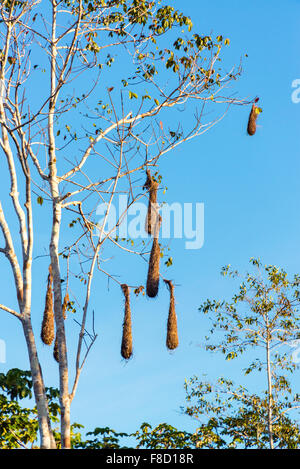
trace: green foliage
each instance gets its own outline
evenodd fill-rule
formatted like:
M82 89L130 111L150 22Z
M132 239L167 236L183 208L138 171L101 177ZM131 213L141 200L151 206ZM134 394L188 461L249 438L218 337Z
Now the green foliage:
M4 374L0 374L0 385L3 392L0 396L0 449L14 449L22 447L32 448L36 447L38 438L38 424L36 407L30 408L22 407L16 399L32 398L32 383L30 372L17 369L13 369ZM152 429L151 425L145 423L134 434L119 433L107 427L103 428L97 427L94 431L86 433L88 437L84 440L80 431L85 427L75 422L71 427L71 444L73 449L111 449L128 448L122 441L130 441L138 448L164 449L169 448L186 448L194 446L193 435L179 430L165 423ZM59 450L60 446L60 434L55 427L59 421L60 410L59 401L59 390L52 388L46 388L47 394L50 418L54 426L54 436Z
M250 263L257 270L254 274L248 273L243 277L237 292L233 297L231 302L214 300L208 300L198 309L202 312L211 316L212 325L206 348L213 351L218 350L222 352L228 360L235 358L244 353L248 349L258 347L264 347L268 339L273 352L274 366L281 363L286 369L292 370L297 367L291 360L290 348L285 346L300 338L300 317L298 311L300 303L300 278L297 274L290 281L284 270L271 265L264 267L258 259L251 259ZM232 270L229 265L222 269L222 275L236 279L240 278L238 271ZM218 331L222 332L221 340L216 344L211 344L211 337ZM251 370L260 368L262 363L258 359L250 365ZM274 354L280 348L280 354ZM282 360L286 360L284 366Z
M12 449L20 447L20 441L24 445L33 444L36 439L38 428L38 424L34 410L21 407L17 399L31 398L32 394L32 382L30 378L30 372L20 370L15 368L8 371L6 374L0 373L0 387L2 391L0 394L0 449Z
M262 396L251 393L241 386L235 387L232 381L220 378L215 385L195 377L185 383L188 404L184 411L187 415L200 420L204 417L208 422L201 424L197 430L198 441L197 448L208 448L223 449L227 448L238 449L269 449L269 437L267 417L268 413L268 399L266 393ZM273 406L273 419L274 445L279 449L294 449L300 447L300 428L298 423L287 414L287 409L292 409L291 401L287 407L287 400L277 400ZM300 404L298 400L292 404Z
M242 385L236 388L230 380L220 378L216 384L201 381L196 377L192 377L185 385L187 396L187 405L183 412L201 422L194 433L179 430L165 422L153 428L149 423L143 423L139 430L131 434L116 431L108 427L102 428L98 427L84 438L80 432L84 427L76 423L71 426L71 443L73 449L124 449L128 448L151 449L199 449L256 448L263 449L268 447L268 433L266 417L268 404L267 397L249 393ZM38 426L36 409L23 408L15 399L9 399L7 395L20 396L30 396L31 382L28 378L30 373L15 369L10 371L5 375L1 375L2 382L5 382L5 394L0 394L0 449L13 449L23 447L37 447ZM299 425L286 414L287 402L276 402L274 406L274 431L276 447L293 449L300 447L300 433ZM60 411L58 400L59 390L48 387L47 392L51 421L57 424ZM60 447L60 433L54 428L54 436L59 450ZM23 385L24 392L20 392ZM288 407L292 409L291 402Z
M97 428L92 432L87 433L87 436L93 436L94 438L79 442L75 447L79 449L125 449L129 447L123 444L122 443L122 439L128 440L134 444L134 448L143 449L171 449L196 448L197 436L184 431L177 430L176 428L166 423L163 423L154 428L148 423L143 423L138 431L132 434L122 433L118 433L108 427L104 428Z
M24 407L17 401L23 399L32 397L32 381L30 372L15 368L10 370L6 374L0 373L0 389L3 391L0 394L0 449L14 449L22 447L32 448L36 447L38 438L38 426L37 411L36 407L30 408ZM60 408L59 403L59 390L50 387L46 389L48 401L50 420L55 424L59 423ZM83 427L76 423L71 426L71 441L74 446L81 441L81 434L76 430ZM60 448L60 433L54 429L54 435L58 448Z
M211 36L203 36L196 33L186 36L192 31L193 25L191 19L170 5L164 4L160 1L132 0L114 0L108 1L84 0L82 19L95 23L100 28L104 28L100 38L96 31L86 33L84 37L86 41L85 50L96 56L102 49L105 30L108 39L113 38L117 40L127 40L129 36L135 50L134 55L137 61L137 66L135 76L150 81L158 74L157 62L164 63L166 69L171 70L175 73L184 73L191 69L200 52L215 50L215 54L219 53L222 45L229 45L229 40L220 35L214 40ZM220 84L219 77L209 66L208 70L203 69L194 77L195 81L207 78L207 85ZM173 49L159 47L159 38L180 27L184 37L171 38ZM79 10L78 1L72 0L65 0L64 3L74 15L78 15ZM106 62L106 66L111 66L115 59L109 53ZM128 87L128 80L122 79L123 85ZM98 64L102 68L103 64Z
M200 311L210 316L211 322L210 335L206 337L206 349L214 352L219 351L229 360L236 359L243 354L246 362L245 375L256 372L256 380L263 372L262 390L256 394L251 393L242 387L235 388L230 380L220 379L215 387L196 378L187 383L188 400L192 401L196 398L196 403L186 409L187 414L197 417L202 414L211 415L214 429L212 435L225 437L214 442L220 446L264 448L268 447L287 448L299 447L299 426L295 419L296 412L299 407L299 396L293 393L290 377L299 366L293 360L291 349L297 342L300 337L299 297L300 293L300 276L295 274L291 280L285 271L273 265L263 265L259 259L251 258L250 263L254 271L241 276L238 271L227 266L222 269L222 275L235 279L242 279L231 301L208 300L200 307Z
M126 448L126 446L122 446L119 439L125 438L130 436L125 433L118 433L108 427L103 428L97 427L94 431L86 433L88 437L95 437L93 438L89 438L84 441L78 441L72 446L76 449L115 449Z
M36 416L30 409L23 408L15 401L10 401L2 395L0 395L0 405L1 409L0 420L0 449L13 449L18 448L23 445L33 444L36 441L38 429L38 422Z
M126 21L133 25L148 26L148 29L156 36L164 33L175 25L179 25L180 27L187 26L190 31L192 27L192 23L190 19L172 7L167 5L157 8L161 1L131 0L110 0L106 1L92 0L83 0L84 7L83 18L91 19L92 15L101 11L100 20L100 24L106 27L118 24L118 28L112 32L111 36L116 35L122 37L126 35L125 27ZM72 8L74 14L78 14L78 2L74 0L65 0L65 5Z
M183 431L178 430L174 427L165 423L160 424L153 429L148 423L143 423L138 431L131 436L135 437L138 443L136 448L145 449L175 449L192 448L196 448L196 442L195 437L193 434Z
M129 91L129 99L133 99L133 98L137 99L138 97L139 96L135 93L131 91Z
M28 371L23 371L17 368L13 368L6 373L0 373L0 388L11 400L15 400L32 397L32 386L31 373Z

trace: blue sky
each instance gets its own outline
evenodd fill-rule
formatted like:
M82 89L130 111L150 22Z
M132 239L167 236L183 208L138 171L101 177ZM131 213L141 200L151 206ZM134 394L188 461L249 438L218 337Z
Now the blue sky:
M186 251L182 240L173 240L171 246L174 263L167 273L176 283L176 307L178 315L180 346L173 354L166 351L165 344L165 333L168 308L168 295L165 289L161 289L158 300L132 299L134 347L134 358L127 363L121 360L120 348L123 301L119 288L112 286L108 292L106 279L96 277L91 305L96 314L95 321L98 337L82 375L77 395L72 406L72 420L84 424L88 430L98 426L110 426L121 431L134 431L144 420L156 425L164 421L181 428L192 429L194 422L180 414L180 406L184 404L184 380L195 374L206 374L211 380L222 374L239 378L239 366L224 362L222 357L210 355L200 347L209 324L196 310L205 299L229 297L233 290L233 284L219 275L222 266L229 263L242 270L247 269L250 256L261 257L264 263L280 266L292 274L300 271L300 224L299 209L300 193L299 116L300 106L291 101L292 81L300 77L300 66L298 53L300 4L299 0L271 0L245 2L216 0L212 3L190 0L186 2L174 1L170 3L191 17L196 31L206 34L222 34L232 40L224 59L226 64L238 64L241 56L248 54L248 58L243 59L243 74L235 89L240 96L252 98L259 95L263 113L259 118L257 134L252 138L245 135L249 109L238 106L232 109L221 123L209 132L179 148L168 158L162 161L160 169L168 189L165 200L169 202L203 202L205 206L205 244L199 251ZM7 364L0 364L0 372L13 367L29 369L21 328L14 319L2 312L0 336L7 343ZM12 306L16 303L5 259L0 259L1 302ZM57 386L57 368L51 353L39 343L42 362L45 366L46 385ZM128 264L123 258L118 264L117 273L124 276L134 273L137 284L145 282L145 265ZM38 336L45 289L40 285L34 291L33 311L36 330ZM39 254L47 251L48 235L41 222L36 238L41 247ZM34 262L34 275L37 280L45 272L46 262L40 259ZM77 329L71 323L70 347L74 350L73 334ZM0 197L5 199L5 182L0 190Z

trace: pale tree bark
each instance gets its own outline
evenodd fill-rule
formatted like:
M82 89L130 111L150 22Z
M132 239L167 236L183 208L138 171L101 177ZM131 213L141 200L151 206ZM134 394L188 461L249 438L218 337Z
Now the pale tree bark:
M22 319L22 323L29 356L30 367L32 376L34 395L37 408L39 426L40 436L40 447L43 449L56 449L56 444L51 430L51 426L49 418L49 412L48 405L41 368L38 358L34 335L32 328L30 317Z
M27 190L26 208L28 213L28 226L30 235L28 239L25 215L19 203L16 171L12 159L9 163L9 172L11 176L12 196L18 214L20 227L20 235L22 240L23 254L23 277L19 265L10 231L4 215L2 207L0 202L0 225L5 241L5 247L1 249L10 263L14 277L20 313L12 313L20 319L23 327L28 353L33 382L34 393L38 414L39 428L42 448L47 448L55 447L55 442L51 430L49 418L48 407L41 369L38 358L37 353L34 335L32 330L30 313L32 289L31 280L32 249L33 243L30 190ZM9 159L11 155L11 151L8 139L4 129L4 137L1 143L3 149ZM27 189L29 189L30 182L28 174L27 183Z
M1 248L1 252L5 254L10 263L14 277L20 313L12 313L20 319L23 329L27 347L33 382L33 389L37 408L41 443L41 447L47 449L56 447L50 424L48 406L41 368L38 358L35 340L32 329L30 313L31 309L31 301L32 289L31 274L33 243L33 228L31 194L31 184L29 168L21 145L17 147L18 156L21 164L25 181L25 187L24 191L26 200L25 204L26 214L21 205L19 199L18 184L17 175L14 158L9 139L7 128L7 121L4 107L5 85L6 80L5 71L5 66L8 60L10 42L12 37L13 18L11 9L9 13L3 57L0 78L1 87L0 100L0 118L1 122L2 138L0 143L7 160L11 186L10 194L19 223L19 230L22 249L23 267L21 272L10 230L6 221L2 207L0 202L0 225L5 242L5 249Z

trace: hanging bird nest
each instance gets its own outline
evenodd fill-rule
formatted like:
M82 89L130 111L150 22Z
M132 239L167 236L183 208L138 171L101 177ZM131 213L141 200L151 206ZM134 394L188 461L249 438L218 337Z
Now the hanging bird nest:
M53 302L53 298L52 283L53 279L52 274L52 268L50 264L49 269L47 288L45 303L45 307L43 317L41 332L41 338L44 344L51 345L54 339L54 321Z
M149 261L147 280L146 291L147 296L153 298L157 296L159 288L160 268L160 261L161 255L160 246L158 240L159 231L161 222L161 218L159 215L158 225L155 230L155 237L154 237L151 251Z
M256 121L258 116L262 111L262 109L253 104L252 107L249 117L247 129L248 135L253 136L256 132Z
M174 286L171 280L164 280L169 289L170 295L170 301L168 318L167 327L167 334L166 345L169 350L173 350L177 348L179 344L177 324L177 318L175 310Z
M147 179L144 185L144 189L147 189L149 192L149 198L147 214L145 225L145 230L149 235L153 235L158 219L157 193L159 185L159 183L153 179L151 175L149 170L147 169L146 173L147 175Z
M129 288L127 284L121 284L121 288L123 292L125 300L125 309L124 314L123 331L122 335L121 354L123 358L127 360L131 358L133 349L132 342L132 324L131 320L130 297L130 292Z

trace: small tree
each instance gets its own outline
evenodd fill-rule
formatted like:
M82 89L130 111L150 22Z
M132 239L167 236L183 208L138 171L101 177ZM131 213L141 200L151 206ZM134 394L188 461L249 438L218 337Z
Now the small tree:
M263 374L266 388L262 396L250 393L242 387L234 389L233 382L221 379L215 391L209 384L196 381L191 380L192 389L188 393L188 398L196 397L200 399L197 405L187 410L189 414L196 415L208 412L221 416L221 420L227 424L226 435L237 433L238 438L246 438L245 446L252 446L257 439L259 447L265 447L265 437L268 436L268 443L270 448L293 445L299 442L299 428L292 426L287 414L299 408L299 395L293 396L289 376L299 367L292 359L291 348L300 337L300 318L298 312L300 301L300 275L295 275L290 281L285 271L272 265L264 266L259 260L251 259L251 263L256 270L255 274L247 273L242 279L238 293L234 295L231 302L212 300L208 300L200 307L200 311L211 316L212 325L205 349L212 351L221 351L229 361L243 354L249 362L245 370L246 375L256 371ZM237 278L240 274L228 266L222 269L222 275ZM208 403L204 396L218 390L222 393L215 396L213 403ZM224 418L224 414L233 407L235 413ZM222 394L230 397L224 402L219 398ZM215 336L215 342L211 339Z
M219 378L216 383L206 382L195 376L186 382L187 404L183 411L200 423L193 436L197 448L222 449L269 449L270 443L269 426L268 422L269 400L267 393L263 392L262 394L252 393L244 386L235 386L232 381L224 378ZM288 396L281 397L273 400L272 411L272 448L283 449L296 449L300 447L300 429L298 419L287 413L299 407L299 398Z
M96 338L96 333L87 333L86 328L94 274L96 270L120 284L102 265L104 244L144 259L148 250L132 248L115 236L115 232L131 205L143 196L141 180L149 170L160 183L159 160L179 145L206 132L224 116L231 104L244 104L240 100L224 96L223 89L240 75L241 69L224 72L219 67L222 48L229 43L228 39L191 33L192 20L174 8L159 1L133 0L69 0L33 1L3 0L0 7L1 66L0 73L0 110L1 132L0 147L7 164L7 174L2 173L2 178L10 181L9 195L20 233L12 232L7 215L8 209L0 203L0 227L3 237L0 252L8 260L15 284L16 306L0 304L0 308L17 318L21 323L26 341L37 409L42 448L55 448L56 444L51 427L46 391L32 321L32 292L43 290L50 263L45 324L53 328L51 314L53 288L56 335L54 354L59 363L59 393L61 413L61 436L63 448L70 448L70 408L86 358ZM69 383L69 362L66 336L65 309L73 310L72 271L83 282L79 303L82 308L75 361L75 380ZM33 250L41 254L42 245L34 245L35 235L39 228L38 209L48 210L49 249L44 279L32 277ZM104 231L114 199L119 192L127 195L127 204L114 226ZM95 209L99 203L106 203L106 211L102 225L98 228ZM212 120L205 119L207 106L217 104L221 112ZM181 109L180 122L171 123L170 110ZM189 128L184 122L183 116L193 111L195 119ZM114 73L108 72L115 62L123 61ZM44 340L50 344L55 334L53 329ZM67 226L73 227L73 232L67 234Z

